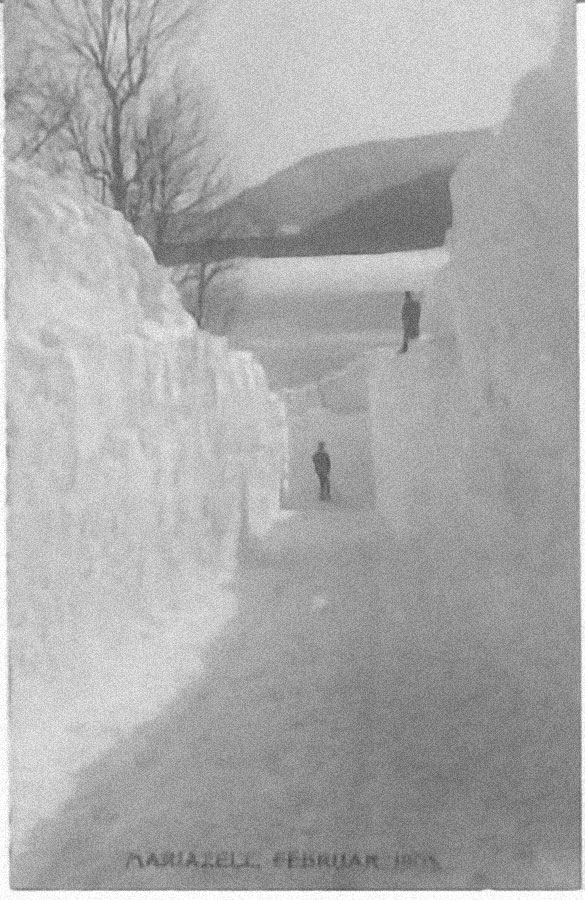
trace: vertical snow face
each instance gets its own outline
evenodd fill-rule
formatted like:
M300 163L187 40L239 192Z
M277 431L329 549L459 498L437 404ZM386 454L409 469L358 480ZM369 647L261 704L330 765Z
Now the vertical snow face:
M510 115L504 126L461 164L450 182L455 222L449 239L451 262L437 277L426 300L445 334L454 334L451 374L446 382L438 361L435 373L426 367L427 390L448 398L448 405L429 403L425 430L442 450L430 480L450 502L438 504L437 515L456 520L467 507L471 517L492 508L494 533L504 524L559 530L563 523L575 528L577 511L577 168L574 20L574 5L567 2L558 42L550 68L531 72L517 85ZM396 402L404 378L396 379L397 366L415 365L407 356L387 363L385 384L379 368L376 374L378 416L384 416ZM427 476L425 450L420 450L415 427L412 432L412 485L421 484ZM413 401L422 388L413 375ZM381 502L390 508L391 504L382 491ZM373 430L384 428L373 417ZM382 460L385 468L393 463L389 457Z
M176 294L145 243L136 237L122 217L20 165L8 170L7 205L8 582L13 695L13 794L16 829L48 809L59 795L59 773L87 760L87 750L101 746L106 722L112 734L151 714L197 667L198 652L230 610L230 594L221 582L235 564L243 512L253 535L268 528L278 511L280 488L286 462L284 410L268 389L263 371L251 355L229 351L225 340L200 332L181 307ZM39 806L35 814L26 806L31 799Z
M370 375L369 380L370 403L369 415L377 508L402 538L425 531L439 517L443 527L454 523L446 511L453 510L457 488L456 469L449 461L450 451L451 396L453 385L453 336L439 333L435 335L423 334L420 340L411 342L407 353L399 356L395 349L381 349L369 356Z
M472 491L502 498L515 521L557 529L570 518L574 526L577 508L577 150L574 4L567 3L551 68L532 72L518 84L509 118L500 132L458 169L452 182L454 217L452 262L436 283L436 301L450 308L461 354L461 421L469 437L466 473ZM478 480L478 460L486 476Z

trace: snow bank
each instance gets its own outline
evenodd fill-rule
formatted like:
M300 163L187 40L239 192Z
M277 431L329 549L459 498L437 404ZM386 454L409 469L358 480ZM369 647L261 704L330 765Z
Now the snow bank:
M8 170L7 215L8 555L9 618L12 674L12 791L15 835L63 797L66 769L73 771L125 728L150 715L198 668L200 651L231 610L231 596L223 583L235 566L243 513L251 535L262 535L277 515L286 453L284 410L269 390L262 369L250 354L228 351L226 341L198 331L147 246L119 216L34 171L18 165Z
M371 414L377 504L402 539L400 555L388 552L380 574L396 649L395 672L411 670L417 703L402 689L413 712L411 724L401 725L401 738L433 766L432 786L450 784L446 818L459 823L457 853L475 866L482 855L472 847L474 830L480 827L497 848L498 872L478 871L475 886L565 889L578 883L580 854L579 815L579 567L577 452L577 203L574 5L567 3L567 16L550 69L531 73L518 86L506 125L460 166L451 183L454 214L449 266L439 275L423 309L422 324L436 339L412 346L403 357L380 351L374 359L371 380ZM413 579L418 588L407 608L399 594L401 577ZM514 851L508 835L521 836L530 853Z
M510 117L499 134L476 156L470 157L452 179L454 212L453 261L436 285L437 299L450 307L461 355L462 423L477 437L469 442L465 466L468 490L501 499L520 527L560 538L559 531L576 528L577 504L577 170L574 6L567 3L558 44L549 70L534 71L518 84ZM476 460L490 475L478 485Z
M433 520L432 512L453 510L458 488L450 438L452 388L455 377L452 368L453 340L447 335L422 335L420 340L411 342L407 354L398 355L395 349L382 349L369 356L370 375L369 380L370 407L369 412L377 508L392 525L398 535L405 537L425 531Z
M494 537L504 528L516 527L521 534L554 532L556 541L566 528L575 536L577 507L577 213L574 6L569 3L551 68L530 72L517 86L510 115L503 128L459 166L451 184L455 223L450 237L451 262L437 277L429 298L431 310L442 311L436 330L452 347L449 358L424 361L410 357L379 360L373 377L374 443L378 449L377 470L388 472L395 463L402 469L400 479L425 496L428 505L421 516L414 503L403 521L417 531L423 521L461 523L464 531L480 517L485 519L474 535L486 530L491 519ZM390 519L397 495L394 484L378 486L380 504ZM439 448L429 465L428 439L418 442L424 431ZM391 430L401 428L407 423L400 450ZM401 417L399 410L410 408L410 418ZM425 369L424 386L419 380L420 368Z

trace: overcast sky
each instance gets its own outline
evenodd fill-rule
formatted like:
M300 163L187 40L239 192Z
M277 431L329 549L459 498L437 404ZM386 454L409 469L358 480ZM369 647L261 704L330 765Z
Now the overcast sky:
M230 152L232 173L237 187L260 180L300 158L323 149L368 140L490 125L505 117L511 86L524 71L547 60L555 34L559 0L209 0L203 54L197 55L217 104L217 130Z

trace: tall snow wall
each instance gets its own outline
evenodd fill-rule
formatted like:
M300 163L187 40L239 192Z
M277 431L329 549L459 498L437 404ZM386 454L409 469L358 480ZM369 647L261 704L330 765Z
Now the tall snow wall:
M420 340L412 342L406 355L398 355L395 349L385 348L370 354L370 401L369 418L375 487L375 505L401 538L411 537L427 530L447 513L452 512L458 490L456 457L451 453L452 396L455 377L453 368L454 342L452 333L440 330L436 333L423 333Z
M577 174L574 5L566 3L551 67L535 70L522 79L515 90L510 114L503 127L461 163L450 184L455 220L449 240L451 259L427 294L422 323L438 336L434 349L421 346L413 356L378 359L372 378L372 429L378 480L378 503L391 522L399 509L399 528L418 533L427 525L441 523L463 530L504 535L503 527L544 536L553 531L557 542L562 531L575 537L577 518ZM384 482L393 466L401 477Z
M196 669L196 649L229 612L220 586L235 567L243 521L249 536L260 536L277 516L286 452L284 409L269 391L262 369L250 354L229 351L225 341L198 330L144 241L138 238L121 216L76 194L74 189L21 165L7 171L7 224L8 570L9 626L13 689L12 704L13 792L24 808L31 799L45 812L44 795L59 779L56 771L85 761L87 747L63 762L84 727L90 742L100 745L101 726L128 727L155 709L178 684L164 684L173 669ZM63 746L52 745L61 729Z
M550 69L529 73L518 86L507 123L462 163L450 182L455 222L449 239L450 261L426 296L420 324L434 340L415 342L402 357L379 351L371 380L372 441L376 470L377 504L402 540L382 559L378 582L388 598L388 630L404 657L395 670L410 670L427 710L416 704L412 746L433 760L435 779L449 780L446 820L458 822L457 854L477 873L465 887L568 890L580 883L580 723L579 570L577 456L577 202L574 7L571 3ZM408 605L394 600L402 578L413 587ZM487 845L497 847L497 868L479 858ZM449 764L442 761L440 733L447 735ZM509 834L522 843L515 851Z

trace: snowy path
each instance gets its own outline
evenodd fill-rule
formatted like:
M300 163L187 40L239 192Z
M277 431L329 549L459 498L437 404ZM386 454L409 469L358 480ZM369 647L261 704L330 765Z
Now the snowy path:
M367 773L366 750L371 745L376 701L372 688L375 679L376 655L371 636L377 633L380 614L376 572L366 538L372 530L372 513L360 516L330 511L291 518L276 530L262 566L243 569L238 588L242 610L210 662L205 684L189 693L153 728L145 728L137 738L136 758L121 758L120 749L102 760L85 782L85 797L76 797L56 826L60 836L46 851L59 860L41 883L61 886L180 887L286 887L293 871L272 866L272 853L303 848L362 852L360 802ZM264 865L263 871L194 869L124 869L129 852L138 849L250 850ZM294 880L300 886L352 886L351 877L344 870L312 874L299 869Z
M188 690L154 723L120 744L85 774L79 791L50 828L36 832L35 853L15 866L14 886L74 888L281 889L381 889L553 885L566 881L576 835L554 822L567 822L566 802L574 786L558 781L567 764L554 756L556 735L563 729L564 709L536 708L517 675L504 670L468 622L467 645L424 604L442 578L424 585L404 550L399 558L373 512L328 509L294 515L273 529L266 548L242 568L236 586L241 608L212 653L204 681ZM543 719L543 743L532 748L534 715ZM518 791L525 798L519 815Z

